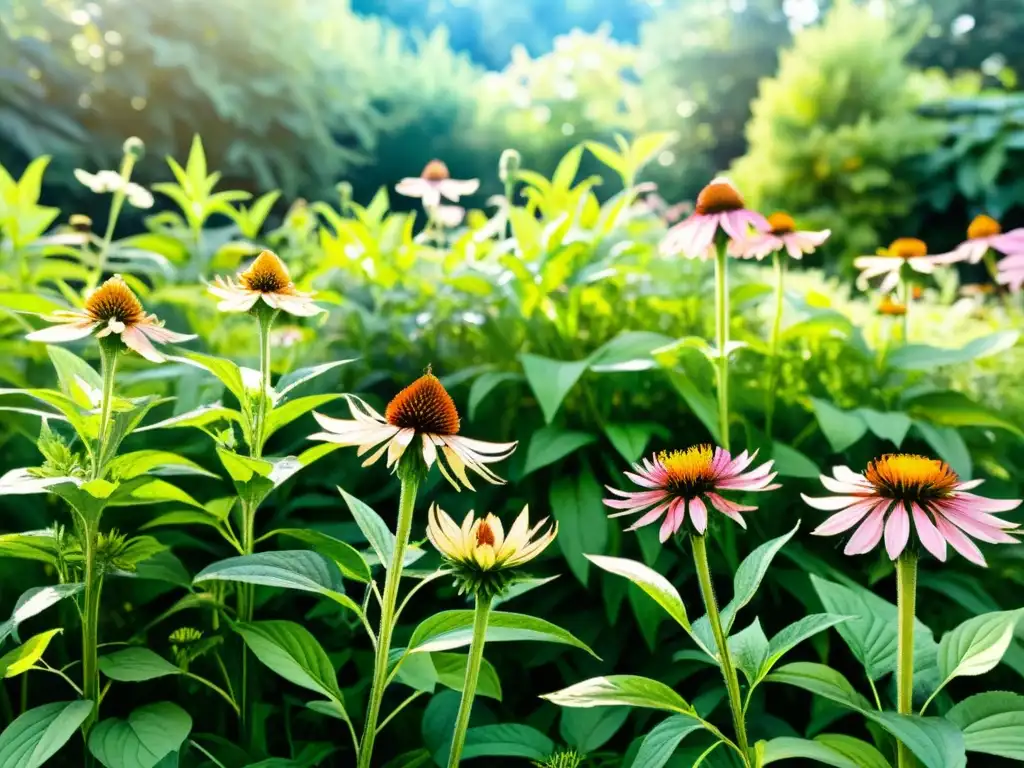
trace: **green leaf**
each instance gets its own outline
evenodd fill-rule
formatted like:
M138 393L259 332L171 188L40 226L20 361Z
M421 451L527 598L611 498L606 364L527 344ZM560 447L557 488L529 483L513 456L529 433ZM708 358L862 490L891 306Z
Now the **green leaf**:
M962 731L967 751L982 753L1024 762L1024 695L1001 691L991 691L971 696L954 706L944 716Z
M472 638L474 610L453 610L438 613L426 619L418 625L409 641L408 653L418 653L448 650L468 646ZM584 650L597 658L593 651L569 632L545 620L522 614L503 612L493 612L490 617L486 637L487 642L512 641L541 641L565 644Z
M931 371L946 365L958 365L1000 353L1011 348L1016 344L1020 334L1016 331L1002 331L976 339L957 349L942 348L919 344L905 345L890 352L887 357L887 362L891 367L909 370Z
M146 648L140 647L132 647L108 654L100 658L98 663L100 671L110 679L121 682L141 682L162 677L181 674L180 669L156 653Z
M796 449L782 443L774 442L772 446L772 458L775 462L774 468L781 477L793 477L813 479L817 479L821 473L820 467L812 460L804 454Z
M721 443L720 427L718 419L718 401L714 391L698 386L692 377L680 370L670 369L666 371L672 385L683 399L687 406L703 425L715 443ZM707 365L707 361L703 360L703 364Z
M829 443L834 453L842 453L861 439L867 431L868 425L857 411L845 412L826 400L811 398L815 414L822 431Z
M530 726L514 724L497 724L474 727L467 730L462 759L466 760L479 757L519 757L537 760L545 759L555 748L554 743L547 736ZM447 756L447 746L441 750Z
M353 362L354 359L345 359L299 369L290 372L279 379L275 398L278 402L301 385L343 365Z
M766 681L784 683L798 687L852 709L859 711L869 711L871 706L866 698L859 694L842 674L822 664L808 662L794 662L779 668L766 677Z
M341 394L319 394L297 398L275 407L271 412L267 424L265 437L269 437L277 431L309 412L341 397Z
M61 633L63 629L55 629L34 636L18 647L9 652L0 658L0 674L5 678L13 677L28 671L43 655L54 636Z
M365 583L369 581L371 577L369 566L358 551L347 543L319 531L303 528L288 528L275 530L263 536L261 540L276 536L283 536L296 539L310 546L313 550L335 562L346 577Z
M1015 628L1024 612L1024 608L1012 611L991 612L971 618L944 635L939 644L937 661L941 680L940 689L954 678L962 676L976 676L988 672L997 666L1013 639Z
M949 427L939 427L923 421L915 421L914 426L928 444L937 453L938 457L946 461L962 480L971 479L973 470L971 456L966 444L956 429Z
M301 625L288 621L273 620L233 624L233 629L240 634L248 647L261 662L282 677L299 686L318 693L340 704L345 700L337 682L336 673L326 653L311 633Z
M856 412L861 416L871 432L880 438L892 442L897 448L901 445L907 434L912 424L911 419L903 412L881 412L866 408L859 408Z
M104 720L93 727L89 734L89 750L98 761L108 768L154 768L166 757L181 747L192 728L192 718L176 704L164 701L144 706L133 711L126 720L115 718Z
M686 715L695 715L693 708L671 688L663 683L646 677L627 675L613 675L605 677L596 677L580 682L561 690L541 697L563 707L589 707L622 706L649 708L674 712Z
M560 476L550 485L549 495L552 512L559 526L559 534L556 540L574 574L586 586L589 573L589 564L586 555L590 553L599 554L604 552L608 539L608 520L600 486L589 468L585 467L580 473Z
M219 402L209 405L204 405L192 410L134 430L136 434L153 430L168 428L182 428L189 427L204 428L219 422L240 422L241 414L236 410L222 406Z
M538 401L547 423L552 422L566 396L590 364L590 358L573 362L556 360L531 354L523 353L520 357L527 380Z
M58 377L59 385L62 392L83 407L91 408L92 404L84 394L78 380L82 380L91 390L102 391L103 382L99 373L84 360L65 348L54 345L47 345L47 351Z
M963 768L966 764L965 745L963 736L957 727L945 719L920 717L911 715L902 715L892 712L877 712L871 711L864 714L906 745L926 768Z
M922 394L906 402L906 407L911 415L937 425L952 427L990 427L1004 429L1020 437L1024 437L1024 433L1017 425L1002 417L999 413L976 402L966 395L955 391L941 391Z
M769 642L761 626L759 619L755 619L751 625L728 638L728 646L737 668L743 672L747 679L750 686L756 685L760 671L767 661L769 652Z
M703 729L704 725L698 720L685 714L676 714L658 724L645 736L630 768L663 768L668 762L684 738L690 734Z
M375 511L359 499L349 494L343 489L339 487L339 491L346 503L357 525L378 557L380 562L386 570L389 566L395 549L395 538L389 527Z
M246 389L243 380L241 370L238 365L227 359L187 351L183 356L167 356L168 360L199 368L212 374L231 392L240 403L245 403L247 399Z
M441 652L429 654L435 669L438 681L443 685L455 691L462 692L464 685L468 655L464 654ZM485 659L482 659L477 684L476 695L483 696L501 701L502 697L500 679L493 665ZM418 653L415 658L423 655Z
M501 372L489 371L482 374L475 379L471 385L468 400L468 416L471 421L475 420L477 411L487 396L503 383L508 382L525 380L521 374L514 372Z
M554 426L547 426L533 433L528 448L523 474L525 476L541 468L557 462L579 449L596 441L595 436L585 432L567 430Z
M890 768L890 764L876 748L868 743L849 736L834 734L824 734L813 740L789 737L779 737L764 743L763 765L789 759L803 759L838 768Z
M12 612L11 617L0 625L0 646L8 636L16 633L19 624L40 613L63 599L74 595L82 591L86 585L80 583L72 583L32 588L23 593L18 599Z
M93 702L86 700L77 700L69 702L54 702L26 711L14 720L0 735L0 765L21 768L38 768L61 749L75 734L93 709Z
M146 474L179 475L195 475L216 478L217 476L189 459L167 451L148 449L126 453L116 457L108 464L108 470L112 476L121 481L129 480Z
M34 560L49 563L53 565L57 565L57 541L51 529L0 535L0 558L8 558Z
M604 424L605 433L612 445L626 461L632 463L638 461L642 456L653 434L665 434L665 429L660 425L649 423L629 423L627 424Z
M779 631L769 642L768 654L758 673L758 680L763 679L784 654L805 640L827 629L853 618L849 616L845 616L828 613L808 615Z
M564 742L575 749L581 754L588 754L596 751L606 744L620 729L629 715L629 708L621 707L595 707L591 708L565 708L561 709L560 734Z
M660 606L688 633L691 629L685 608L680 595L673 585L663 576L651 568L639 562L625 558L594 555L586 555L587 559L602 570L626 578L649 596Z
M359 614L361 609L345 593L341 572L337 565L320 554L307 550L284 550L275 552L265 552L228 558L214 563L203 569L193 580L195 584L207 581L219 580L298 590L323 595Z

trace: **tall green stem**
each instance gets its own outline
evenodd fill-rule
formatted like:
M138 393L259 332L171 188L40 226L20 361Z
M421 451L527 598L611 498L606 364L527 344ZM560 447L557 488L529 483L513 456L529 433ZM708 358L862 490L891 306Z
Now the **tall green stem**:
M87 289L92 290L97 286L102 278L117 222L126 197L126 193L123 187L114 191L110 211L104 236L97 257L97 261L95 270L88 280ZM120 175L125 186L129 183L136 159L135 155L131 153L126 153L122 161Z
M897 683L897 711L902 714L912 714L912 706L914 662L913 656L914 646L914 629L917 571L917 554L906 549L897 562L898 650ZM898 744L898 768L911 768L916 764L910 751L901 740Z
M277 311L262 303L262 299L257 312L259 320L260 346L260 395L257 401L257 407L250 447L250 456L254 458L261 458L265 439L266 423L269 410L271 386L271 330Z
M400 500L394 552L386 574L385 587L381 602L381 617L377 640L374 673L362 738L360 742L358 768L370 768L381 705L388 673L388 665L398 591L403 569L405 552L408 544L419 479L410 471L402 475Z
M727 241L722 240L718 243L715 265L716 295L716 340L718 355L718 392L720 441L723 448L729 451L729 381L727 348L729 341L729 319L728 266Z
M461 701L454 732L448 762L448 768L455 768L459 765L468 727L482 661L488 621L491 609L491 597L476 596L473 633L469 649Z
M902 287L904 311L903 318L903 345L910 344L910 326L911 306L913 299L912 283L907 274L909 267L903 266L904 272L902 283Z
M742 702L737 674L728 648L727 637L723 628L713 588L707 554L705 536L691 535L691 545L702 596L719 653L721 667L727 691L738 746L743 755L744 764L750 766L750 757Z
M772 436L776 391L780 366L780 362L778 358L780 342L782 317L784 309L784 290L785 278L788 262L784 252L779 251L774 254L773 266L776 279L775 298L775 308L770 341L769 373L765 404L765 430L767 436L770 440Z
M82 619L82 650L83 698L94 702L94 707L83 725L83 731L87 734L98 718L100 703L100 682L98 666L98 629L103 575L96 558L97 553L98 531L95 522L89 522L83 530L84 580L84 607Z

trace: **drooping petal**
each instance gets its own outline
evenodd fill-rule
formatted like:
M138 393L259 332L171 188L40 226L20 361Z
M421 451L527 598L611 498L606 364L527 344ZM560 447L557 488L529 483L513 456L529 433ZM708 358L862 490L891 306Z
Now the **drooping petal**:
M915 503L912 507L912 512L915 529L919 540L928 552L941 561L945 562L947 545L946 541L940 533L931 519L930 513Z
M879 543L883 534L885 513L888 503L875 508L859 526L845 547L844 553L848 555L864 554L870 551Z
M814 508L824 511L833 511L840 510L863 501L863 497L853 496L817 497L810 497L801 493L801 497L805 503Z
M858 502L829 517L825 521L812 531L812 535L835 535L845 532L857 524L876 507L887 502L876 498L870 498Z
M689 500L688 507L690 518L696 531L703 535L707 528L707 509L704 503L698 496Z
M893 506L885 525L885 544L887 552L891 560L896 560L903 551L909 538L910 524L909 516L903 503L897 502Z
M78 340L89 336L99 325L83 315L85 319L79 322L58 324L29 333L24 337L28 340L46 343L57 343Z
M985 558L975 544L963 533L941 515L937 515L935 519L936 528L946 541L962 556L971 562L983 567L988 566Z
M132 326L124 329L120 336L125 345L136 352L149 361L156 363L162 363L165 359L163 355L157 351L146 335L145 335L138 327Z

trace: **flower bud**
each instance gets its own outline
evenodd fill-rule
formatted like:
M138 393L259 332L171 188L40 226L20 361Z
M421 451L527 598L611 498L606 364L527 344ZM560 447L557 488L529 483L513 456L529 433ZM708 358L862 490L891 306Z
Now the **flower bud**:
M335 187L340 197L342 211L346 210L351 205L353 198L353 187L351 183L347 181L341 181Z
M68 220L69 226L75 231L81 233L87 233L91 232L93 223L89 216L82 214L72 214Z
M122 150L125 156L130 156L137 161L142 159L145 154L145 146L143 141L139 138L134 136L128 138L123 144Z
M507 184L516 180L521 164L521 155L517 150L510 148L503 151L500 157L499 164L499 177L503 184Z

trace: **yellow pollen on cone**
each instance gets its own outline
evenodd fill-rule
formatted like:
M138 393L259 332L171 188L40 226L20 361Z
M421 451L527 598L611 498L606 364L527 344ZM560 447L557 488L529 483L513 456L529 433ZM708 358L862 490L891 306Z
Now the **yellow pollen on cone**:
M906 259L927 256L927 246L922 240L915 238L898 238L892 242L888 250L888 255L893 257Z
M793 219L789 214L782 212L775 212L768 217L768 221L772 234L785 234L795 231L795 223Z
M983 214L974 218L967 230L968 239L975 239L989 237L1001 234L1002 230L998 221L989 216Z

